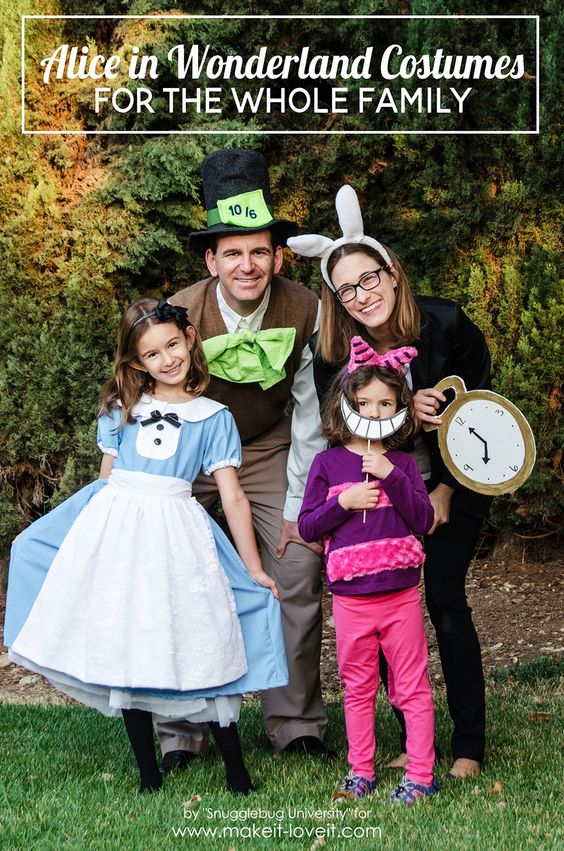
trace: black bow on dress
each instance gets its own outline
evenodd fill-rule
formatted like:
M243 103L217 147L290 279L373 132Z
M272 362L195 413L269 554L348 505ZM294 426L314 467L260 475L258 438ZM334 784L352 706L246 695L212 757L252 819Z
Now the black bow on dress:
M181 427L181 423L177 414L175 413L167 413L163 415L157 410L152 410L149 418L141 421L141 426L146 426L163 420L177 428Z

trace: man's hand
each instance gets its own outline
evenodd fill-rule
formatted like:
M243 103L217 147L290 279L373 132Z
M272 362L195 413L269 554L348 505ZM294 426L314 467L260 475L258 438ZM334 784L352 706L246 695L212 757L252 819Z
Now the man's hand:
M308 548L317 554L322 554L323 550L321 546L317 543L306 543L301 537L298 530L298 526L297 522L284 519L283 521L279 540L276 553L279 559L284 555L286 548L289 543L296 543Z
M445 484L439 484L434 490L429 493L429 498L434 510L434 521L433 525L427 534L432 535L438 526L448 523L450 514L450 505L454 489Z
M446 401L446 398L442 392L438 391L434 388L419 389L413 396L415 412L420 421L440 425L442 421L436 414L439 407L439 403Z

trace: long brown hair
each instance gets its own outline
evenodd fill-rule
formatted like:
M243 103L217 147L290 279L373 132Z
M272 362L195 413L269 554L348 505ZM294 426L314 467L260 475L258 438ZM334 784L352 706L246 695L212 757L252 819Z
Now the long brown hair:
M341 409L341 397L343 393L352 408L358 412L357 392L370 384L372 380L378 379L393 391L397 401L397 409L407 408L408 412L404 425L393 434L383 440L383 445L386 450L399 449L414 437L419 427L415 412L412 394L404 374L392 368L373 365L360 367L352 373L348 373L347 368L341 370L332 383L325 403L322 408L321 415L324 435L331 446L344 445L351 441L352 435L344 420Z
M155 381L150 374L134 368L131 363L138 361L138 341L149 326L173 321L185 335L185 323L173 315L166 319L160 319L153 313L159 303L155 298L142 298L132 304L123 315L118 331L117 351L114 360L112 377L102 390L100 407L98 416L109 413L118 407L118 399L121 404L122 414L119 427L123 427L128 422L133 422L132 410L144 393L153 391ZM200 396L209 384L209 373L200 338L196 328L186 319L186 324L194 328L194 342L190 353L191 362L183 389Z
M317 353L324 361L340 364L348 358L351 337L362 333L364 329L347 311L327 285L322 286L320 325L317 343ZM395 304L389 322L389 328L396 346L410 345L418 340L421 329L421 317L419 309L397 256L386 247L392 261L393 273L397 283ZM327 270L330 277L337 263L341 258L359 253L369 257L388 271L391 267L377 250L371 246L359 243L346 243L335 249L328 259Z

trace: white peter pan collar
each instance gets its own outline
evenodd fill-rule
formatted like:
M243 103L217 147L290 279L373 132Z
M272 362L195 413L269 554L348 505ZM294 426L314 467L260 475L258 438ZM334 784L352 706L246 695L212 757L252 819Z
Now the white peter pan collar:
M227 406L209 398L201 396L184 403L173 403L162 400L152 398L144 393L132 411L132 416L139 417L149 416L152 410L158 410L161 414L174 413L181 419L188 422L198 422L209 418L219 411L226 408Z

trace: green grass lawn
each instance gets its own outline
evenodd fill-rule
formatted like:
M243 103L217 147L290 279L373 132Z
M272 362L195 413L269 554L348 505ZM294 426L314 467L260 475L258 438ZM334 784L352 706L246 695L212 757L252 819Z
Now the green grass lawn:
M562 728L559 718L562 670L555 660L543 659L496 675L488 681L489 758L484 775L472 781L444 784L438 797L407 807L391 807L386 801L399 775L382 773L380 786L370 800L333 808L330 797L347 769L342 707L331 704L329 743L340 752L337 762L329 765L290 755L275 755L266 748L260 709L255 703L244 706L240 726L247 762L258 790L246 799L225 792L223 766L215 747L183 773L167 778L163 793L143 797L137 792L138 776L121 721L107 719L86 708L0 705L0 849L174 849L313 849L483 849L554 849L564 847L561 752ZM396 737L395 721L381 693L378 716L379 758L395 755ZM450 729L444 697L437 695L437 732L440 751L447 754ZM440 778L450 765L445 758L437 768ZM201 799L186 809L183 804L197 794Z

